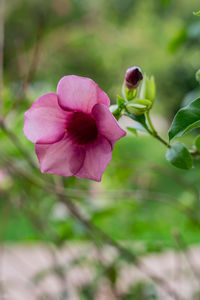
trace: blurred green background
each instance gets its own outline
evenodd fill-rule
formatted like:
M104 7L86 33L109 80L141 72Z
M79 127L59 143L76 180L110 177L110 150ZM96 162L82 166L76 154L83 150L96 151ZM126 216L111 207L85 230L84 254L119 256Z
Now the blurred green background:
M195 72L200 66L200 18L192 14L200 8L198 0L75 0L14 0L5 2L4 84L3 95L4 101L2 109L10 133L0 132L1 155L0 160L0 235L1 241L34 243L40 241L52 242L59 246L67 241L78 242L90 240L87 230L72 218L53 193L47 193L29 178L40 181L45 178L51 182L55 180L52 175L43 175L37 170L33 170L27 162L23 152L18 148L22 147L38 166L33 146L23 135L23 114L37 97L46 92L55 91L59 80L63 75L73 74L89 77L96 81L115 103L117 94L121 94L121 88L126 69L134 64L140 66L144 73L155 76L157 91L156 99L152 114L161 121L156 123L157 128L165 138L169 124L179 107L200 95L200 90L195 79ZM177 248L175 233L180 232L186 246L200 242L200 212L196 197L199 192L200 172L199 161L195 162L198 168L187 171L177 170L165 161L165 148L157 141L145 135L128 135L117 143L113 152L113 158L104 175L101 183L95 183L85 179L68 178L64 180L67 195L73 199L88 218L115 239L131 245L135 252L139 255L171 248ZM191 146L198 129L190 136L186 136L182 141ZM24 172L26 176L17 176L17 167ZM16 142L11 132L19 139L20 147L16 147ZM162 122L167 125L162 133ZM195 217L192 210L196 211Z

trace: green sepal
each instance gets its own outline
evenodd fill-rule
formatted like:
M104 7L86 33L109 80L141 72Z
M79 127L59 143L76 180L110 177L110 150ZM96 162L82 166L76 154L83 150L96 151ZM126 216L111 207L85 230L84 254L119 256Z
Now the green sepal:
M155 80L153 76L149 77L145 74L143 80L140 91L139 98L144 99L146 99L152 102L153 105L153 103L155 98L156 90L155 84Z
M135 90L137 89L131 89L131 90L126 87L124 83L123 84L122 89L122 93L126 100L129 101L133 100L136 96L137 91Z
M113 105L112 104L109 108L110 111L117 120L119 120L120 116L121 118L122 112L119 108L117 104Z
M130 114L131 113L132 113L136 115L137 116L141 115L148 111L152 106L152 102L146 99L141 99L135 98L134 100L130 101L126 104L126 108Z
M122 110L125 106L125 102L126 102L124 98L123 98L118 95L117 96L117 104L120 110L121 109Z
M113 105L112 104L109 108L110 111L117 120L119 120L119 119L122 115L122 111L125 107L125 101L122 97L118 96L117 97L117 104Z

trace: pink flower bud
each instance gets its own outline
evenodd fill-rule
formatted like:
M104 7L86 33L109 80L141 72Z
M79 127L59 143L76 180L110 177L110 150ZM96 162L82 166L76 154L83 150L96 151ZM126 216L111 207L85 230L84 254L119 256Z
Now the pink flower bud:
M136 89L138 86L140 82L143 78L142 72L140 68L136 66L132 67L128 69L127 69L125 77L125 85L129 90Z

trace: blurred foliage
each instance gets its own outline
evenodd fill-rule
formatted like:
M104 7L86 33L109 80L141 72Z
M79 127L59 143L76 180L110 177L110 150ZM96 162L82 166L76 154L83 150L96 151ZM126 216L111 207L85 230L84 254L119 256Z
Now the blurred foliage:
M198 243L200 239L198 234L199 228L187 215L187 208L192 208L195 201L195 189L200 179L199 168L188 171L175 170L165 162L165 148L158 147L158 142L142 136L130 137L123 139L116 144L113 154L113 159L103 177L102 184L92 183L88 180L84 180L72 178L64 180L67 193L79 204L92 221L107 232L114 238L131 242L139 255L151 251L159 251L169 247L175 247L172 232L177 226L185 238L187 243ZM57 203L55 195L50 195L31 183L13 174L5 174L7 183L3 190L3 203L5 207L1 211L1 219L7 218L7 225L0 230L4 232L4 238L8 241L23 241L46 240L53 241L58 244L63 244L67 240L84 240L88 238L88 234L82 226L70 216L62 204ZM23 168L23 164L18 153L18 164ZM32 224L35 215L37 221L35 230ZM33 152L33 146L29 144L30 151ZM44 229L44 234L40 229L41 225ZM37 173L37 178L44 176ZM120 232L117 228L120 223ZM45 176L51 180L50 175ZM6 140L6 148L9 145ZM9 149L15 149L10 145Z
M133 286L132 286L127 294L122 297L123 300L133 300L131 299L138 300L154 300L158 299L157 296L157 294L153 285L145 283L146 282L140 282Z
M5 66L4 113L8 115L9 126L15 132L28 153L34 158L33 145L24 138L22 130L24 112L36 98L44 92L56 89L56 85L61 76L68 74L75 74L92 77L114 100L116 93L120 93L120 88L126 68L134 64L140 65L142 69L156 76L158 94L155 111L167 112L167 116L172 115L179 105L185 93L196 87L194 74L199 56L199 19L189 12L196 9L197 1L147 1L122 1L62 0L40 1L16 0L6 4L6 13ZM145 137L133 138L126 137L116 145L112 162L106 172L101 187L101 203L105 203L105 207L98 206L88 195L94 184L86 180L80 180L73 178L65 179L65 188L80 190L79 194L73 197L84 206L87 213L95 223L106 230L115 238L128 240L143 241L148 252L174 245L170 232L180 219L179 226L182 232L187 231L186 239L190 243L199 241L195 226L178 210L173 207L178 206L187 193L189 203L193 201L193 193L184 191L170 176L187 177L197 183L199 179L198 171L191 170L188 176L184 171L180 174L166 165L164 161L164 153L156 143ZM59 208L54 195L46 195L44 191L14 174L7 173L6 167L2 164L3 179L2 184L2 221L8 215L7 227L5 226L4 239L12 241L33 240L54 240L59 244L68 239L80 239L88 237L86 231L68 215L66 219L64 207ZM12 144L6 135L0 132L1 149L24 169L28 167L21 153ZM28 86L25 95L20 94L20 83L24 80L32 62L32 56L35 60L36 66L32 81ZM31 224L36 215L42 221L35 225L45 227L45 236ZM38 178L50 177L35 172L34 176ZM55 217L60 211L64 211L62 219ZM37 42L39 50L34 58L34 50ZM119 221L121 225L121 231L116 230ZM165 203L166 197L170 198L169 205ZM173 50L173 55L169 53L168 49ZM38 41L38 33L42 35ZM51 226L50 232L47 226Z
M36 72L33 77L31 101L41 93L41 86L48 91L56 89L56 85L61 76L68 74L74 74L91 77L109 94L113 100L120 91L125 70L132 65L139 65L146 73L155 75L158 87L157 103L155 109L163 113L167 110L171 118L181 102L184 95L195 87L194 73L198 67L199 55L200 19L191 13L198 7L198 0L161 1L153 0L126 0L122 1L116 0L102 0L98 1L88 0L81 1L75 0L55 0L47 1L13 0L12 3L7 3L6 31L5 50L5 75L6 81L15 94L17 84L22 81L30 66L38 33L41 34ZM169 48L173 53L168 52Z

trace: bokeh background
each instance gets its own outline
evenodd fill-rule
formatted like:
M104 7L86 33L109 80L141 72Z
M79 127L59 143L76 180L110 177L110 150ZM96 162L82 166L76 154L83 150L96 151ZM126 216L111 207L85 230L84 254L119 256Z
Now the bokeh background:
M87 228L69 213L65 205L53 191L44 189L44 182L57 188L61 185L64 189L64 193L76 204L84 216L114 239L128 248L138 257L142 258L153 254L159 261L161 253L181 253L188 262L186 249L197 249L200 242L200 219L199 200L200 177L199 160L196 163L197 168L187 171L177 170L164 160L166 149L157 141L143 134L133 135L129 134L115 145L112 161L105 172L101 183L96 183L86 179L68 178L58 178L40 173L33 145L23 136L23 123L24 113L37 98L44 93L56 90L57 83L62 76L72 74L89 77L96 81L109 96L114 105L117 95L121 95L121 88L126 69L134 64L140 66L144 73L156 76L156 100L152 112L153 119L156 127L163 137L167 138L167 131L171 121L179 108L200 95L200 88L195 79L195 72L200 66L200 18L192 14L199 9L199 0L48 0L13 0L4 2L4 40L3 83L1 113L5 123L0 131L0 236L2 247L1 262L6 255L6 270L0 272L2 276L0 287L2 298L11 300L20 299L132 299L136 300L167 299L167 294L160 294L159 285L139 277L131 281L125 290L121 289L124 278L120 279L121 271L130 264L123 256L112 252L104 240L92 235ZM7 281L8 269L16 275L11 280L21 281L22 272L35 292L23 296L28 285L17 294L21 282L13 288ZM68 254L70 261L59 263L54 258L52 266L41 263L36 253L43 253L43 259L48 261L49 252L51 257L64 258ZM200 282L200 275L189 262L187 284L191 287L194 281ZM42 284L53 273L52 287L57 280L62 283L60 289L52 293L49 283L47 292ZM199 299L199 284L185 295L179 299ZM77 268L75 275L79 284L74 291L68 275L74 267ZM191 146L198 129L191 135L183 138L184 143ZM81 278L87 277L83 271L86 266L93 275L88 275L88 280L82 282ZM20 264L16 255L26 259L26 265ZM29 274L30 270L37 262L40 268ZM177 267L184 264L177 255ZM119 123L125 127L127 121L123 119ZM177 278L181 276L182 272L178 267ZM168 259L164 257L160 265ZM109 258L104 257L105 251Z

